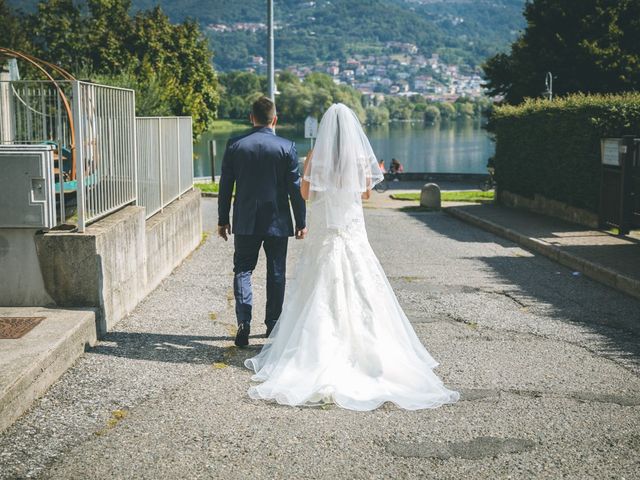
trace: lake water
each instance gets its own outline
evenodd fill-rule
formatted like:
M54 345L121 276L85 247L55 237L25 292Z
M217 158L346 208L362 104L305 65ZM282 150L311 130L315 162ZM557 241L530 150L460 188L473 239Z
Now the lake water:
M494 154L494 144L486 131L481 126L480 121L466 121L428 125L418 122L394 122L384 126L368 126L366 131L378 159L384 159L387 168L392 158L397 158L404 166L405 172L454 173L487 173L486 167L488 158ZM211 132L204 134L198 143L194 145L194 173L196 177L211 176L211 169L208 151L208 141L212 139L217 141L216 175L220 175L220 166L225 146L229 137L240 134L247 130L240 129L237 131L221 133ZM310 146L309 140L304 138L304 130L288 127L279 127L277 133L295 141L300 157L305 156Z

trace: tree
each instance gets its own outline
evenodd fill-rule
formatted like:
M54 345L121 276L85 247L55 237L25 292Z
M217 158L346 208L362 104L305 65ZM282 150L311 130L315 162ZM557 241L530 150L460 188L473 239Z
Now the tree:
M433 105L428 105L425 110L424 115L424 119L426 122L433 123L440 121L441 115L440 110L437 106Z
M451 103L441 103L437 105L439 107L441 119L446 120L451 120L455 119L457 114L456 109Z
M29 50L29 39L27 35L28 30L26 18L19 12L14 12L7 4L5 0L0 0L0 17L2 20L0 23L0 46L3 47L18 50Z
M86 38L88 44L87 55L94 71L104 73L117 73L124 72L131 63L131 54L128 47L132 40L133 23L128 13L131 6L131 0L87 0L89 14Z
M32 33L32 40L35 51L35 55L71 71L77 71L86 66L85 55L87 47L84 37L83 23L80 9L74 4L73 0L48 0L39 2L36 14L28 16L28 24Z
M171 103L167 97L167 87L169 80L158 76L148 64L144 64L141 68L146 73L142 75L135 73L134 69L116 74L94 74L90 76L93 82L131 89L135 90L136 94L136 115L141 116L172 116Z
M133 21L134 30L131 43L129 47L132 57L137 59L140 65L149 65L157 76L166 80L165 93L173 114L192 116L195 136L210 128L216 113L219 97L217 77L212 65L211 52L206 41L201 32L197 23L189 21L176 25L172 24L160 8L156 7L152 10L137 13ZM137 73L144 78L145 72L144 68L138 68Z
M386 108L382 106L378 107L374 106L370 106L366 108L366 123L370 125L383 125L389 123L389 112Z
M471 118L475 116L475 112L476 110L473 103L467 100L458 99L454 104L456 111L458 117L467 118Z
M159 7L139 12L132 18L129 13L132 0L86 0L86 8L79 9L74 0L39 0L36 14L27 16L12 12L4 0L0 0L0 43L19 48L28 43L24 32L30 32L33 48L21 47L35 55L65 68L79 77L90 78L101 82L135 89L137 94L136 111L142 115L187 115L193 117L193 131L196 136L209 129L216 114L219 97L217 76L213 68L211 50L197 23L192 20L173 25ZM5 38L11 38L10 42L5 43Z
M508 103L518 103L528 97L539 97L545 89L544 79L548 71L555 75L554 92L561 95L573 92L596 93L606 93L640 89L640 21L640 0L534 0L526 4L524 14L528 25L522 35L511 47L510 54L499 54L487 60L483 67L488 80L487 86L492 95L503 95Z

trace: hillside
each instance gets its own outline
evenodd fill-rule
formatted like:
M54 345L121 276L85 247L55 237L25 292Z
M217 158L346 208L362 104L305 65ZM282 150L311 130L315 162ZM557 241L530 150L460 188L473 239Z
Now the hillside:
M439 53L444 60L450 63L477 66L487 57L508 47L524 24L522 16L523 0L337 0L327 1L275 0L276 36L276 66L312 65L319 61L342 60L355 53L372 54L383 52L387 42L403 42L415 44L423 54ZM133 9L147 9L159 4L173 21L195 18L203 27L215 52L215 64L221 70L243 69L249 65L252 56L266 56L266 33L263 25L266 21L266 0L245 0L238 2L223 0L133 0ZM9 0L10 4L27 8L33 1Z

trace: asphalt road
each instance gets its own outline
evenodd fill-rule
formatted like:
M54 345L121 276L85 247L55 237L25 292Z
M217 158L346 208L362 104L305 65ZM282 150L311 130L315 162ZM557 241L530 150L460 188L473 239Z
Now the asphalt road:
M441 364L437 371L446 384L463 392L459 404L410 413L388 405L369 413L357 413L336 408L292 408L249 399L250 372L241 365L262 343L263 324L254 321L252 349L240 350L233 347L234 325L231 262L232 245L212 236L100 343L85 355L16 423L0 437L0 478L113 479L197 478L248 479L357 479L440 478L445 479L550 478L639 478L640 470L640 303L494 236L439 213L407 213L385 208L365 210L370 240L422 342ZM264 261L262 257L256 273L256 316L259 321L264 303ZM202 200L206 231L214 231L215 199ZM290 261L293 266L301 244L290 242Z

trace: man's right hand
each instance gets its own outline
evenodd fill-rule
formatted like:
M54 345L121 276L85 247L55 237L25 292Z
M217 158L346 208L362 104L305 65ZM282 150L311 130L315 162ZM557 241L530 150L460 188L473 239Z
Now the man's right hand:
M295 234L295 238L298 240L302 240L305 238L308 231L307 227L300 229L297 228Z
M228 236L231 234L231 228L230 224L225 224L227 225L219 225L218 228L218 236L222 238L226 241L228 240Z

